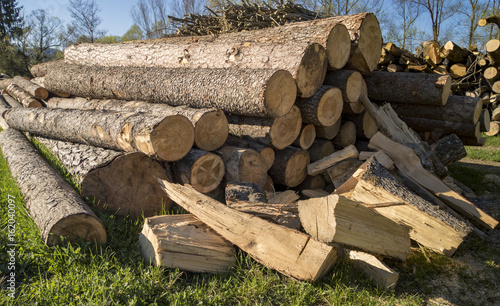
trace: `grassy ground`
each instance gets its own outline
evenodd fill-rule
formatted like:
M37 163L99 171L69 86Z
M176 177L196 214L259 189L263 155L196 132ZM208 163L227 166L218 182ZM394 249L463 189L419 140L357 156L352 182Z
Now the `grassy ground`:
M195 274L167 268L152 267L143 263L138 242L138 234L142 228L143 220L131 220L111 214L95 212L104 223L109 236L109 244L102 247L89 244L69 244L48 248L41 240L38 229L28 216L20 193L1 154L0 156L0 201L1 229L7 228L9 198L15 198L16 252L14 257L16 266L15 275L16 280L15 299L9 298L8 279L9 241L5 230L0 231L0 269L1 273L0 305L186 305L205 304L228 305L239 304L250 305L417 305L437 303L444 301L464 302L470 305L492 305L495 297L488 293L472 297L452 292L445 294L439 284L451 279L457 278L464 281L460 285L460 291L475 290L477 278L466 268L467 264L418 248L414 249L406 262L390 262L391 266L401 273L400 283L395 291L386 292L371 285L370 281L348 261L339 262L330 273L314 284L294 280L261 266L240 250L237 255L237 264L227 275ZM471 237L456 253L468 255L470 250L481 255L480 262L492 271L481 286L493 287L500 276L500 245L493 245L487 240ZM75 189L79 188L58 162L52 159L51 163ZM50 158L45 151L43 157Z

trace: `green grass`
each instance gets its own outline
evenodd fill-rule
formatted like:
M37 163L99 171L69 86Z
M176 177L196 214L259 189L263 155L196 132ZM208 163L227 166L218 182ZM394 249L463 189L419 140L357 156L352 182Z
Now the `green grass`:
M486 144L482 147L470 146L466 146L467 156L468 158L482 160L487 161L491 161L500 162L500 135L490 137L483 134L483 137L486 137Z

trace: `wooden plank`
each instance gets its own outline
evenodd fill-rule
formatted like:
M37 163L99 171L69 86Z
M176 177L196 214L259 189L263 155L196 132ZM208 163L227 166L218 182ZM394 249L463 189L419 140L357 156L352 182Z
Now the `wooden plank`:
M354 145L349 145L349 146L317 161L308 165L307 168L307 175L316 175L322 173L335 164L343 160L350 158L358 158L359 153Z
M348 250L349 259L358 267L364 272L366 276L371 277L373 284L382 288L386 290L390 290L395 288L399 279L399 273L392 269L376 257L370 254L364 252L352 250Z

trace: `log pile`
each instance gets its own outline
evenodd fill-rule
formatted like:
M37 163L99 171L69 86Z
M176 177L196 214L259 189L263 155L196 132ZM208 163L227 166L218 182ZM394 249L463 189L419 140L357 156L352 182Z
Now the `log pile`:
M415 118L413 105L419 105L430 121L452 122L442 134L460 134L466 125L475 126L479 120L475 101L448 98L452 77L413 74L396 78L389 72L375 72L381 49L380 27L374 14L365 13L301 22L267 29L192 38L178 37L108 45L77 44L66 49L64 60L33 67L37 85L48 90L49 98L40 97L23 82L16 83L33 99L40 101L42 108L0 99L1 126L28 132L55 154L81 185L81 196L94 198L97 209L105 208L132 217L147 216L140 238L144 258L151 263L198 272L225 272L234 262L234 244L264 265L296 279L317 282L341 257L342 247L348 248L351 257L385 288L393 288L398 275L382 262L381 258L406 259L413 240L437 252L451 256L468 235L495 228L498 222L441 182L448 174L445 166L463 157L463 144L457 136L448 136L431 147L400 118ZM152 216L172 206L174 202L191 214L183 216ZM393 109L389 103L378 107L371 99L400 104ZM464 136L476 137L474 129Z

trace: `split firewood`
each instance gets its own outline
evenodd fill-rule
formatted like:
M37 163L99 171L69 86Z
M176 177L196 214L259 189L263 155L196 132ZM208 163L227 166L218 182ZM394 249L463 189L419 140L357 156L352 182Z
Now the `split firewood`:
M142 112L152 114L156 116L183 116L190 120L194 127L194 144L200 149L207 151L212 151L223 145L228 135L228 123L225 114L221 111L213 108L209 109L202 108L198 109L182 106L175 107L165 104L151 103L140 101L107 100L95 99L89 99L77 97L72 99L58 98L51 98L46 103L48 108L59 108L72 109L93 110L93 109L110 111L125 112Z
M282 150L277 150L275 153L275 161L269 172L274 182L285 185L289 187L294 187L302 183L308 174L306 170L310 162L309 153L305 150L289 146Z
M327 169L328 176L329 176L332 182L335 187L339 187L347 181L363 163L363 162L358 159L354 158L350 158L342 161L334 165Z
M405 260L410 251L410 240L409 229L383 216L378 214L373 210L341 196L333 194L320 198L314 198L307 200L299 201L298 206L301 223L306 232L314 238L326 243L331 243L333 242L357 248L368 252L396 258L401 260Z
M12 82L5 90L7 94L14 98L25 107L31 107L35 108L38 107L42 107L42 103L30 94L21 88L17 85L13 83Z
M317 138L325 139L327 140L331 140L337 135L339 131L341 126L342 121L341 123L340 117L335 124L331 126L316 126L316 134Z
M437 158L446 166L463 158L467 156L467 153L463 144L458 136L454 134L449 134L451 135L446 136L432 144L431 147L432 151L436 154Z
M313 124L319 126L331 126L339 119L342 113L343 103L342 93L340 89L336 87L324 85L310 98L299 98L296 100L296 104L299 108L301 112L303 122Z
M291 190L286 190L288 191L278 192L274 192L271 194L267 194L268 202L270 204L290 204L295 202L299 200L299 197L295 191Z
M485 133L488 136L495 136L499 134L500 132L500 121L491 121L490 123L490 127L489 131Z
M78 96L97 98L106 98L128 100L140 100L149 102L164 103L174 106L185 105L196 108L209 108L216 107L228 113L251 116L277 117L282 116L289 112L294 103L296 96L296 85L290 73L284 70L274 69L238 69L234 68L218 69L201 68L197 69L169 68L109 67L86 66L66 64L61 66L53 67L45 77L44 85L50 91L68 93Z
M41 100L46 100L49 94L48 91L44 88L20 76L16 76L13 78L13 82L18 86L31 95L35 98Z
M364 272L367 277L371 278L374 285L382 288L386 290L391 290L395 288L399 279L399 273L392 269L376 257L370 254L364 252L352 250L347 250L348 255L350 260L359 268Z
M225 166L223 160L217 155L206 151L192 148L189 153L180 160L171 164L171 169L175 182L190 185L196 190L202 193L209 193L219 186L225 174Z
M254 183L244 182L234 182L232 183L228 183L225 188L225 201L226 205L230 206L234 204L242 203L251 204L267 204L267 197L265 192L262 186Z
M247 182L264 185L267 177L267 166L263 156L256 151L249 149L234 147L235 146L224 145L215 152L222 157L225 167L225 179L227 183L238 182Z
M33 108L11 108L4 116L7 122L11 127L45 137L79 143L121 151L130 152L138 151L168 161L178 160L187 154L193 145L194 137L194 131L191 122L182 116L174 116L164 117L141 113L105 112L87 110Z
M158 183L157 178L171 181L172 179L169 169L163 167L156 161L141 152L126 153L79 144L61 141L40 137L34 137L35 140L42 144L54 155L58 158L68 171L77 181L80 187L80 194L84 197L89 197L93 199L99 209L104 209L123 216L128 216L132 218L138 218L143 215L147 217L160 213L162 209L171 210L172 202L166 195Z
M254 150L260 153L263 157L266 162L267 170L271 168L274 162L275 158L275 152L273 148L269 147L253 141L244 139L233 135L229 135L226 140L225 144L232 146Z
M351 121L347 121L342 124L340 129L339 132L336 137L332 139L332 142L336 148L343 148L347 147L356 143L357 128L355 124Z
M441 63L443 59L441 56L441 48L438 42L436 41L426 41L422 43L422 57L428 64L432 66L436 66Z
M308 150L310 156L310 160L311 162L315 162L335 152L335 148L333 144L330 140L322 139L316 139L314 143L312 145Z
M158 266L162 266L200 273L206 272L213 273L226 273L236 262L236 253L233 245L191 214L183 214L181 215L166 215L150 217L145 219L142 231L139 235L139 239L142 254L146 262Z
M83 240L105 244L107 240L107 235L103 224L76 193L52 168L37 152L28 140L21 132L10 128L0 133L0 145L4 157L8 164L12 174L16 181L26 202L27 207L34 222L40 230L43 241L50 246L61 243L61 236L70 241Z
M320 198L325 197L330 195L330 193L320 188L316 188L318 189L307 189L301 190L302 196L306 199L316 198Z
M488 109L483 109L481 113L480 118L478 122L480 132L488 132L490 127L490 123L491 117L489 112ZM481 134L476 134L473 136L478 136Z
M299 136L295 139L292 145L296 147L299 147L306 150L310 148L311 144L312 145L316 138L316 133L315 126L312 124L304 124L301 131Z
M316 175L325 172L329 168L335 164L343 160L350 158L358 158L359 153L354 145L350 145L342 150L336 152L326 157L308 165L307 168L307 175Z
M337 259L337 252L335 246L329 246L299 232L235 210L187 187L163 181L165 190L171 199L202 221L223 237L240 248L262 264L281 273L299 279L314 282L330 270Z

